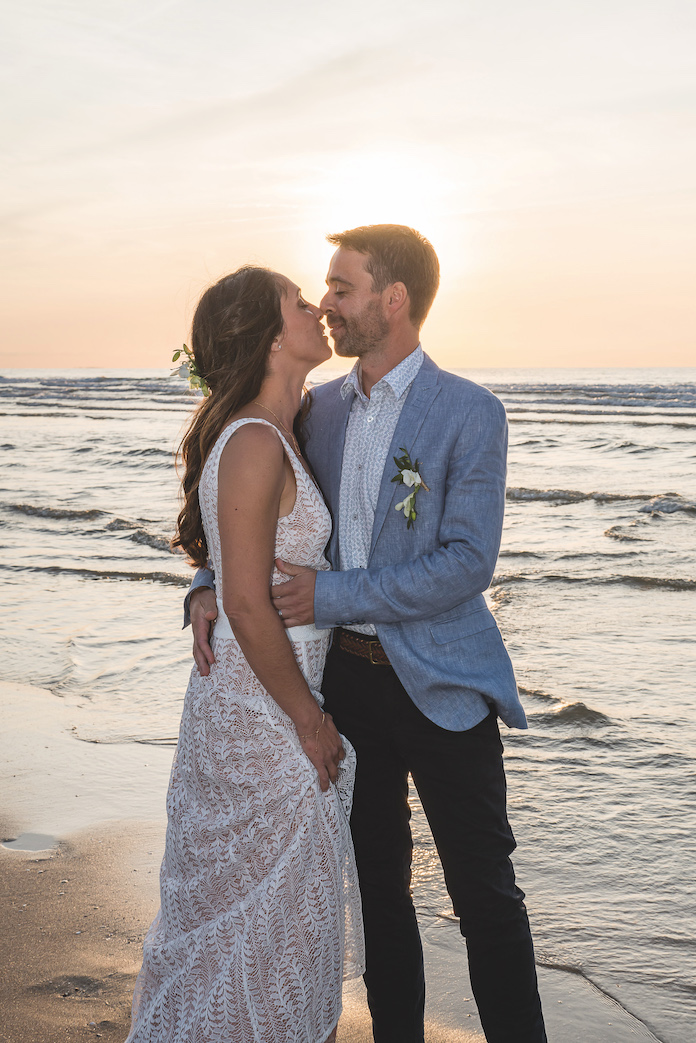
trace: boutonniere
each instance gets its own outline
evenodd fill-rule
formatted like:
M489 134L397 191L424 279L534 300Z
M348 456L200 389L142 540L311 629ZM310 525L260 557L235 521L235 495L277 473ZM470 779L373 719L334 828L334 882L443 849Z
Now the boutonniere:
M172 376L180 376L188 378L190 389L200 389L205 397L210 396L210 389L205 380L199 372L197 368L193 352L186 344L183 344L181 349L175 351L172 358L173 363L178 362L183 352L185 359L177 368L172 371Z
M399 472L390 481L404 485L412 491L400 502L395 505L396 511L403 511L404 515L407 520L407 528L411 527L415 521L417 514L415 507L416 494L421 490L429 491L419 472L419 461L412 462L406 449L400 447L403 456L393 458Z

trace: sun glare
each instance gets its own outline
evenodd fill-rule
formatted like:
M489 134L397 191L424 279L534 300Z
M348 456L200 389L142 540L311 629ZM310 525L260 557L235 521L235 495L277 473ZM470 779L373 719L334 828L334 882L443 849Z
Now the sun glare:
M317 244L326 233L372 223L397 223L416 228L431 240L442 260L449 260L456 242L457 268L468 267L469 258L462 256L463 246L461 233L455 233L456 219L453 212L461 208L461 198L466 190L460 179L449 178L445 158L438 156L425 161L407 149L357 152L337 155L329 168L324 161L304 170L295 183L295 196L304 215L303 227L309 253L316 253Z
M449 186L441 174L409 153L352 153L345 156L338 167L326 172L326 177L314 198L327 227L345 228L363 224L395 222L426 230L442 220Z

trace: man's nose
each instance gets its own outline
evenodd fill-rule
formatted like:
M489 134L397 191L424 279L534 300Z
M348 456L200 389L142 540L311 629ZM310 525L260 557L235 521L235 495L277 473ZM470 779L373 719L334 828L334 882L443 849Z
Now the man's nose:
M330 303L331 293L332 292L328 291L321 300L318 307L321 311L322 315L326 315L331 309Z

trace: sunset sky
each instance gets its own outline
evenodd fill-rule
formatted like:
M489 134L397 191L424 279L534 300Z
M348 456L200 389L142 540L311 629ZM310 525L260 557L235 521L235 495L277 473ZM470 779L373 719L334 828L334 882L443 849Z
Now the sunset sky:
M3 85L2 297L4 322L0 366L165 366L187 333L192 307L204 286L244 262L261 262L292 276L312 302L320 298L330 250L322 236L361 223L393 221L415 226L432 240L444 270L440 293L423 332L424 347L443 366L696 366L696 6L692 0L352 0L348 3L208 0L34 0L30 5L3 3L2 77Z

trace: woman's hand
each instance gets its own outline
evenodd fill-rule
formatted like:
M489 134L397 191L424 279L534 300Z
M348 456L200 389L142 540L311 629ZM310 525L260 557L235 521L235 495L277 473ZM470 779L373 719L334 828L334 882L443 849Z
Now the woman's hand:
M193 655L201 676L209 676L210 667L215 661L210 642L212 625L218 614L215 592L208 587L202 587L195 590L191 596L189 605L193 637Z
M335 783L340 763L345 757L345 752L340 735L335 727L331 714L320 712L323 715L318 718L317 727L311 730L303 731L306 725L296 726L304 752L315 767L318 773L321 790L325 792L329 787L329 782Z

